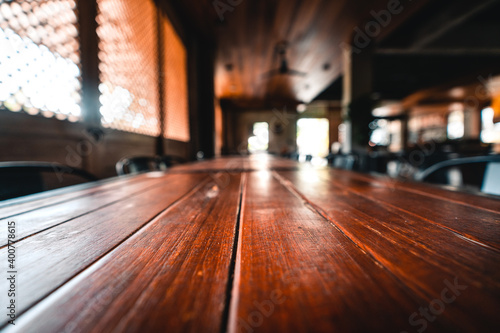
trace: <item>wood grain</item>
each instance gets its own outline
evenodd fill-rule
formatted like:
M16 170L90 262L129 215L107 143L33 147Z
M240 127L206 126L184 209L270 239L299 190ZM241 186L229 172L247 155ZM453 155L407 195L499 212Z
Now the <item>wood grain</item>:
M140 175L63 193L54 191L54 196L33 196L31 202L26 200L0 207L0 212L11 212L9 219L30 227L19 230L16 246L18 277L18 319L14 328L0 320L6 332L258 332L496 332L500 307L500 201L419 184L407 183L347 171L306 167L295 162L271 157L240 157L183 165L164 174L155 173ZM7 260L0 260L0 268L7 272ZM7 280L0 280L0 290L7 290ZM6 304L6 293L0 293L0 304ZM7 247L2 247L0 257L7 258Z
M249 173L244 196L241 226L241 246L238 258L233 296L234 304L230 319L230 332L386 332L390 326L398 331L409 329L408 316L425 303L412 293L369 255L361 249L334 226L281 184L267 171ZM447 325L446 321L439 320L428 331L437 331Z
M146 192L155 187L161 186L158 181L152 178L146 179L128 184L128 182L119 182L119 188L113 187L110 188L102 187L97 191L92 190L81 193L76 197L72 195L63 196L63 202L28 211L8 218L0 219L0 223L7 223L7 221L12 220L16 222L17 230L16 239L20 240L26 237L50 228L54 226L95 211L129 197ZM7 236L8 230L5 228L0 229L0 247L7 245ZM167 176L163 175L160 177L166 181L173 176ZM44 201L45 205L48 202ZM18 210L16 206L15 210Z
M18 328L26 332L52 332L76 329L81 332L220 332L226 298L226 291L240 197L240 175L231 176L231 181L225 188L219 187L213 179L191 195L161 214L145 227L98 262L36 307L22 319Z
M381 193L383 188L366 185L360 186L354 177L335 177L336 170L310 175L303 173L282 172L277 176L287 186L300 195L323 216L327 218L361 248L372 256L399 280L428 303L435 299L439 299L444 286L443 281L460 281L467 291L462 293L456 302L446 306L446 310L440 317L445 318L456 326L450 328L472 332L490 332L496 325L495 315L500 309L500 251L494 248L460 235L449 228L440 228L434 223L443 217L442 211L457 209L460 217L456 224L460 227L464 221L476 219L476 228L484 237L488 231L498 231L498 225L485 225L487 219L482 220L478 213L469 207L465 210L458 204L448 208L446 201L436 202L433 207L426 196L408 201L406 193L402 195L385 188L387 192ZM386 200L392 200L392 204L387 204ZM488 211L481 211L485 214L492 214ZM423 213L417 214L420 208Z
M405 182L392 179L386 176L376 175L369 175L358 173L349 172L344 170L337 170L336 172L340 175L344 175L347 177L362 180L371 184L379 184L375 186L383 186L391 189L394 191L400 191L416 193L422 195L435 199L448 201L453 203L457 203L475 208L479 208L496 212L500 212L500 199L482 195L473 195L455 190L448 190L436 185L415 182L411 181Z
M43 207L67 201L76 198L85 196L108 189L112 189L120 186L139 182L148 178L148 175L143 174L130 177L127 176L118 178L117 177L105 180L77 185L43 192L31 195L3 201L0 202L0 217L5 218Z
M100 258L133 234L156 216L185 195L204 179L209 180L205 175L191 175L187 176L179 175L166 183L149 190L100 209L34 235L15 244L17 256L16 268L19 273L18 288L19 293L17 306L18 314L29 308ZM1 260L0 265L4 272L8 271L7 266L7 260ZM7 290L7 280L2 279L0 283L1 290ZM7 247L0 249L0 257L7 258ZM0 324L5 324L7 317L2 316ZM5 299L7 295L2 293L1 300Z
M331 171L321 171L317 174L324 178L326 182L331 182L348 190L369 198L382 206L390 208L397 208L401 211L418 216L437 227L450 229L459 235L489 247L500 250L500 231L497 227L500 223L500 200L470 195L464 193L441 190L437 189L432 192L433 188L429 186L425 187L420 184L385 181L385 183L373 182L368 178L359 179L355 173L352 177L345 177L343 172ZM417 186L428 189L424 192L412 189ZM491 205L486 208L478 204ZM492 204L496 201L496 205Z

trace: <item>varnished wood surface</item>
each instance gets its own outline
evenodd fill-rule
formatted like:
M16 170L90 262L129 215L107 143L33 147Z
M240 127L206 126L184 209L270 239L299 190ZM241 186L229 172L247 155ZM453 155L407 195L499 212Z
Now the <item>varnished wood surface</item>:
M176 167L165 173L154 173L118 179L95 186L32 196L28 199L0 204L2 271L7 272L7 221L16 221L17 317L15 326L7 324L6 315L0 321L5 332L427 332L496 332L499 324L500 298L500 200L444 190L420 184L407 183L340 170L313 167L270 157L255 156L221 159ZM1 279L0 302L7 304L7 281Z

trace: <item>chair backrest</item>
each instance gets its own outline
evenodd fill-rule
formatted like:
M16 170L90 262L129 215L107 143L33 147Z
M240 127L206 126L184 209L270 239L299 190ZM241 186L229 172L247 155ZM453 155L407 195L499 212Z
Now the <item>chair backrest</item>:
M355 167L356 160L356 156L354 155L336 155L333 160L333 167L348 170L353 170Z
M122 175L139 173L152 171L156 171L161 169L160 165L160 161L157 157L153 156L138 156L136 157L125 157L119 160L116 164L116 170L118 175Z
M163 156L158 156L157 158L159 162L160 169L163 170L178 164L186 163L185 159L181 157L170 155L161 155Z
M452 159L437 163L415 174L414 180L423 181L449 185L459 188L466 188L480 191L492 194L500 194L500 185L497 179L500 179L500 169L498 166L500 163L500 155L489 155L485 156L480 156L457 158Z
M4 200L67 186L98 180L95 176L83 170L56 163L42 162L0 162L0 200Z
M115 165L117 174L122 175L140 173L152 171L162 171L166 170L172 166L186 162L183 158L175 156L169 155L165 155L161 156L147 156L125 157L119 160Z

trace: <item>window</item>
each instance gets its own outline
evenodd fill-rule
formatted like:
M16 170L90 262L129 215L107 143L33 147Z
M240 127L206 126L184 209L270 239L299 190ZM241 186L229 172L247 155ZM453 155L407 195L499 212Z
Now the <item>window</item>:
M0 4L0 107L15 112L23 111L31 115L40 114L47 117L53 117L75 121L81 119L80 96L81 83L80 78L80 64L76 8L76 3L72 0L53 0L47 1L8 1Z
M182 41L169 21L163 17L162 22L165 54L164 59L164 73L163 77L165 81L164 88L164 118L165 122L164 133L164 137L169 139L186 142L190 141L189 122L188 104L187 61L187 56L185 47Z
M100 109L87 111L99 113L102 126L114 129L152 136L162 135L166 138L186 142L190 141L188 101L187 54L186 47L166 16L160 16L153 0L96 0L98 12L96 19L97 23L99 72ZM75 121L81 120L81 87L80 48L76 0L9 0L0 2L0 109ZM163 110L159 110L162 96L164 101ZM89 3L82 0L79 4L83 6Z
M269 124L266 122L256 122L253 126L252 135L248 140L248 151L251 153L255 153L264 152L268 150L269 140Z
M486 143L500 143L500 123L493 123L494 114L494 110L491 108L487 108L481 111L481 115L482 119L482 123L481 140Z
M97 19L99 26L97 32L100 40L99 51L101 82L99 89L101 93L100 101L102 106L100 110L103 126L115 129L153 136L160 135L159 110L158 68L156 9L152 1L142 0L97 0L99 13Z

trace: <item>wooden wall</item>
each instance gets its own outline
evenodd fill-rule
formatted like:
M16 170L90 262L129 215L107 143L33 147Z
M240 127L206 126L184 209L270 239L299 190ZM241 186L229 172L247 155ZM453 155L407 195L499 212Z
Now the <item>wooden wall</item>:
M151 155L156 154L157 138L109 129L90 127L83 123L74 123L19 113L14 113L0 109L0 161L38 161L62 163L73 167L85 169L100 178L116 176L115 163L124 156ZM169 154L181 157L185 159L190 159L190 144L169 140L164 140L165 149Z

